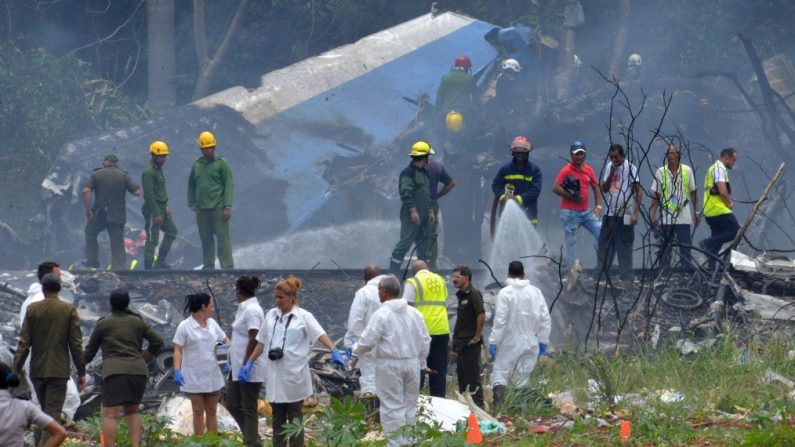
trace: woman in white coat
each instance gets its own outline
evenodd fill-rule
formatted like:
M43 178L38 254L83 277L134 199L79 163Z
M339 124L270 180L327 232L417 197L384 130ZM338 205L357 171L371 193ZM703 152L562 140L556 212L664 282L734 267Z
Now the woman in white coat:
M192 405L194 434L200 435L207 431L217 433L217 407L220 389L224 387L224 378L215 355L216 344L222 342L229 345L230 341L218 324L211 316L214 312L214 306L210 296L204 292L186 296L185 310L192 314L180 323L173 338L174 348L174 379L180 386L180 390L188 395Z
M314 394L308 360L308 355L312 344L319 340L323 345L332 350L332 360L337 363L344 364L343 358L313 315L296 304L302 281L292 276L277 283L274 291L276 307L271 309L265 316L265 322L256 337L257 345L244 366L238 373L238 380L244 382L250 379L251 371L256 361L265 352L268 359L265 382L266 392L266 400L271 404L273 412L273 447L281 447L287 445L287 441L282 432L285 423L302 417L302 404L304 399ZM302 431L298 436L289 439L290 447L304 446L304 436Z

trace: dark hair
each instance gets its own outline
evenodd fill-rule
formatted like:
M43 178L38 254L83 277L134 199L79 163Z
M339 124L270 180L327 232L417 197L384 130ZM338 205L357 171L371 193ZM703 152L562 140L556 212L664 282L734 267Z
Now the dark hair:
M130 298L129 294L126 289L121 288L117 288L112 291L110 295L110 299L111 311L117 312L126 310L130 302Z
M732 156L733 155L737 152L736 149L735 149L731 147L727 147L721 151L720 156L721 158L726 157Z
M9 366L4 363L0 362L0 389L6 389L15 387L20 384L20 380L18 376L13 372Z
M209 305L211 298L209 294L202 292L194 294L188 295L185 298L185 306L183 311L193 313L200 311L204 305Z
M253 276L244 275L239 278L236 282L236 288L240 291L243 296L248 297L252 297L256 295L256 290L260 287L261 283L260 279L258 277L251 275Z
M615 143L610 146L609 151L609 152L616 151L618 152L619 156L625 156L625 152L624 147L619 144Z
M466 265L458 265L460 266L456 266L453 270L453 273L458 273L463 276L466 276L471 282L472 275L470 267Z
M522 261L512 261L509 265L508 272L509 276L514 277L524 276L524 267Z
M54 269L60 267L58 263L53 261L44 261L38 265L37 272L37 277L40 283L45 274L52 273Z
M51 273L46 273L42 278L41 282L42 290L45 294L50 293L56 293L60 292L61 288L61 283L59 279L55 275Z

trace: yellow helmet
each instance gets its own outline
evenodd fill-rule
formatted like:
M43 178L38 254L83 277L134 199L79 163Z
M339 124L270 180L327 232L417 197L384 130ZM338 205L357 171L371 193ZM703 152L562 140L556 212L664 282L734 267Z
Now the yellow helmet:
M214 136L210 131L205 131L200 134L198 138L198 142L200 149L211 148L216 146L216 141Z
M166 143L159 141L154 141L150 146L149 150L152 155L160 156L161 155L169 155L169 149Z
M412 145L411 150L409 155L412 157L426 156L430 155L435 154L435 152L428 142L424 141L417 141Z
M464 125L464 119L461 113L455 111L451 111L445 116L445 121L448 131L452 133L459 133L463 129Z

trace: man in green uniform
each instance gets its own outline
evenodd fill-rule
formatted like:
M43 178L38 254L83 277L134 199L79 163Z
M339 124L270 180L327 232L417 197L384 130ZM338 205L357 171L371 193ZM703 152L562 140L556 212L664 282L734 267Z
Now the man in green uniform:
M89 268L99 268L97 239L100 232L107 231L109 237L113 270L124 270L126 263L126 256L123 237L126 220L126 191L136 196L141 196L141 190L128 173L118 167L118 159L116 155L110 154L105 157L101 168L94 169L82 191L83 201L86 211L87 223L85 228L86 246L86 259L83 263ZM93 206L91 200L91 194L93 190L94 196Z
M215 157L216 140L212 133L206 131L201 133L197 140L203 156L194 162L188 181L188 205L194 210L202 246L203 258L203 269L215 269L215 243L221 268L226 269L234 268L229 230L229 221L232 215L233 183L232 171L225 159Z
M410 154L412 161L401 173L399 179L399 193L402 204L400 215L401 226L400 239L392 253L390 264L390 272L398 273L406 254L413 243L415 244L418 259L428 260L430 223L435 221L435 215L431 206L430 181L426 169L429 155L435 153L426 141L418 141L412 146Z
M177 229L173 221L172 212L168 205L168 198L165 179L162 168L169 153L168 145L161 141L156 141L150 145L151 160L142 173L142 182L144 201L142 212L145 223L145 229L147 236L144 254L144 263L145 269L166 269L171 268L165 260L177 233ZM155 250L159 243L160 229L165 234L155 259Z
M60 300L58 294L61 289L60 279L50 273L42 277L41 286L46 299L29 305L20 332L19 342L14 360L15 370L21 373L28 355L31 354L30 377L42 410L55 419L59 421L67 390L67 380L71 377L70 357L77 371L76 383L81 390L85 382L85 368L80 321L75 307L67 302ZM49 436L44 432L39 446L46 444Z

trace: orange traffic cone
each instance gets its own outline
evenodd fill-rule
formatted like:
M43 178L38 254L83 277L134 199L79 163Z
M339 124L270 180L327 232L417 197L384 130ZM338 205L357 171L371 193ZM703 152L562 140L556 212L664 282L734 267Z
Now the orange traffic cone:
M481 444L483 440L477 419L473 412L470 412L467 422L466 442L470 444Z
M100 446L105 446L105 440L104 433L100 431Z
M622 420L620 425L620 429L619 436L621 441L629 441L631 433L631 425L629 421L627 420Z

